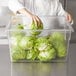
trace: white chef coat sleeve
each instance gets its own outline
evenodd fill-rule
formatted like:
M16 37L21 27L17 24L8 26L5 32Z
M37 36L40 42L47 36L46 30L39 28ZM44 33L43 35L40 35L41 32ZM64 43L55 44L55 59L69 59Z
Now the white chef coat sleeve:
M15 13L17 13L18 10L24 8L23 4L22 4L17 0L9 0L8 5L9 9Z
M60 16L66 16L67 14L68 13L64 10L62 5L61 2L57 1L57 15Z

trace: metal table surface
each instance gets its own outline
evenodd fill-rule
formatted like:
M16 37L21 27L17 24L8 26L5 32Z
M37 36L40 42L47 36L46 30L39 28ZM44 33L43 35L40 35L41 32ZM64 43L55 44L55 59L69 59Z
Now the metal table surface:
M69 53L70 51L69 58L69 59L67 63L11 63L10 61L10 57L8 45L0 45L0 76L76 76L76 58L75 60L76 56L76 49L75 51L76 47L76 44L72 44L74 43L70 44Z

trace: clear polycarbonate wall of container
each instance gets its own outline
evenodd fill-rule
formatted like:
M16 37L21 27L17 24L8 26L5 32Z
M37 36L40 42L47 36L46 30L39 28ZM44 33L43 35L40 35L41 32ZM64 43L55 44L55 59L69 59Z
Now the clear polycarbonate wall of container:
M37 25L37 24L30 19L24 16L20 15L18 16L16 16L12 17L8 26L8 34L9 46L10 58L11 62L66 62L68 60L69 48L69 43L71 36L72 29L70 23L67 22L65 18L66 17L58 16L39 16L40 20L41 18L42 24Z

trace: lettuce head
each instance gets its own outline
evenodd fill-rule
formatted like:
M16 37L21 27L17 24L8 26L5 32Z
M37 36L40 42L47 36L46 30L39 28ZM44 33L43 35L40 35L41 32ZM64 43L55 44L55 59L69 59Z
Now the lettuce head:
M63 34L60 32L54 32L51 34L51 38L56 41L56 40L59 41L64 42L65 38Z
M55 49L57 54L57 57L61 57L59 58L65 57L67 53L66 42L63 34L59 32L55 32L53 33L49 36L49 40Z
M16 35L18 36L14 36L10 38L10 42L12 47L18 47L19 43L22 38L22 36L20 35Z
M50 47L49 49L47 49L43 51L40 52L38 56L39 60L42 61L50 61L56 57L56 52L54 48L51 49Z
M35 47L40 51L44 50L48 47L52 47L51 43L50 45L48 40L47 37L39 37L36 41Z
M17 47L13 48L12 47L11 52L12 62L15 62L19 60L27 58L26 57L26 51L23 50L18 47L16 48Z
M42 23L39 25L35 24L35 22L33 21L30 27L31 30L32 28L31 34L34 35L38 35L42 32L40 31L38 30L41 30L43 29L43 24Z
M35 37L29 36L24 36L21 40L19 44L19 46L23 49L28 49L26 50L31 49L32 49L34 45Z
M15 36L19 35L24 36L26 34L22 31L20 30L24 30L24 25L20 24L17 25L12 29L16 31L11 31L10 34L11 36Z
M57 49L57 57L62 58L62 57L66 57L67 53L67 51L66 46L61 44Z
M31 49L27 51L27 59L30 60L35 60L37 57L39 53L39 51L35 49Z

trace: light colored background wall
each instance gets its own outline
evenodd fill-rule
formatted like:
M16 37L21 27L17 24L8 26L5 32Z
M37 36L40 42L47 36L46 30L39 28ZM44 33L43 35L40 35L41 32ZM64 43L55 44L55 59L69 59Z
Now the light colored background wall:
M7 6L8 2L8 0L0 0L0 6Z

